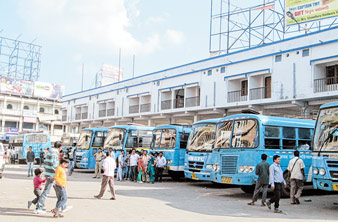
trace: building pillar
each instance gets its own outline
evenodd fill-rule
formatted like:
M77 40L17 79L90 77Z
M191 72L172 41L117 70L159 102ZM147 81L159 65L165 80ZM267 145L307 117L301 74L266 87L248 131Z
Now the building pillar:
M4 116L2 119L2 127L1 132L4 133L5 127L6 118Z
M22 132L23 130L23 118L25 117L21 116L19 122L19 132Z
M51 121L51 125L50 134L52 137L54 134L54 123L55 122Z
M153 126L153 120L149 119L148 121L148 125L149 127Z
M176 122L176 118L174 117L170 117L169 120L169 124L175 124Z
M198 115L194 115L194 122L196 122L200 120L200 116Z

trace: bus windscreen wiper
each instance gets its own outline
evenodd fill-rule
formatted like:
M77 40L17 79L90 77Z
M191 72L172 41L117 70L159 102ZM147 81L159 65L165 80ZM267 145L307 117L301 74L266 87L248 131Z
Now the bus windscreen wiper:
M338 128L335 128L331 131L330 131L328 136L322 144L318 152L318 155L319 157L322 150L323 149L325 144L327 145L329 140L333 138L333 134L338 131Z

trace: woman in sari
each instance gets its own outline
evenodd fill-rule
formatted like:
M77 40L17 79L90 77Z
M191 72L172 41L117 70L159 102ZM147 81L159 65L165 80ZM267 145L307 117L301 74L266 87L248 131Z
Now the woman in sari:
M155 174L155 158L153 153L150 153L150 159L148 164L148 168L149 178L151 183L154 184L155 176L154 178Z

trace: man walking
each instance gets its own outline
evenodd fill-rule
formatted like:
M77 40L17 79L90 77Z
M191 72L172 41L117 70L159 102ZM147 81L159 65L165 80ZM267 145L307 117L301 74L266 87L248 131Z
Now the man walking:
M164 168L166 165L166 160L164 156L163 157L163 152L160 152L159 155L156 160L156 181L162 182L162 179ZM160 180L157 179L160 178Z
M34 165L35 155L33 151L32 153L32 146L30 146L27 153L27 157L26 161L27 159L28 169L28 177L33 176Z
M74 152L71 146L68 151L66 156L69 161L68 169L68 173L70 177L71 176L73 171L74 165Z
M100 178L101 176L102 161L103 157L103 153L101 148L99 148L98 152L94 154L94 157L96 161L95 168L95 174L93 178Z
M59 164L59 152L60 152L62 148L61 143L56 142L54 145L55 148L52 148L48 149L48 151L45 162L44 161L45 171L45 177L47 180L43 191L36 206L36 208L35 213L40 214L45 214L45 212L43 208L46 200L51 188L54 184L54 179L55 171Z
M136 181L137 179L137 174L138 160L139 156L133 148L131 155L130 156L130 163L131 177L131 181Z
M274 203L274 212L277 213L282 213L281 209L280 211L279 208L279 203L281 195L281 192L283 184L286 185L286 183L283 177L283 172L280 166L280 156L276 155L274 155L273 158L274 163L269 167L270 176L269 181L270 186L271 184L271 188L274 192L274 196L269 200L266 203L269 209L271 209L271 204Z
M294 158L290 160L288 167L288 169L290 180L290 192L291 204L300 204L300 203L299 199L302 193L304 185L305 177L305 173L304 171L305 165L302 159L299 158L299 151L295 151L294 154Z
M111 158L111 154L109 151L106 153L106 157L104 160L103 165L103 169L104 171L101 185L101 189L99 195L95 195L94 198L101 199L103 196L107 186L107 184L109 184L110 190L112 195L111 200L115 200L116 199L114 187L114 173L116 165L115 160L114 158Z
M121 153L118 158L118 164L117 179L118 181L122 181L123 177L123 171L125 162L125 158L124 156L125 154L123 150L122 149Z
M148 161L149 163L150 158L147 151L145 149L143 152L142 161L143 159L144 171L142 173L142 181L145 182L149 182L148 166Z
M268 189L269 183L269 170L270 164L266 162L267 158L267 156L266 154L262 154L261 156L262 162L259 163L256 167L256 175L258 175L258 179L256 183L254 192L252 200L253 201L247 204L250 205L254 205L258 198L260 191L263 189L261 206L265 206L265 203Z

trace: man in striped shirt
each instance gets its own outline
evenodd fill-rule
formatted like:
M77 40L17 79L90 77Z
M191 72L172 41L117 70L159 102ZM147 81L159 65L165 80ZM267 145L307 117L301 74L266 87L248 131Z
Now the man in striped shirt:
M45 171L44 173L47 180L43 191L36 206L36 208L35 213L40 214L44 214L45 212L43 208L46 200L51 188L54 184L54 178L55 170L59 164L59 153L62 149L61 143L57 142L54 145L55 148L51 148L48 152L46 158L44 162Z

